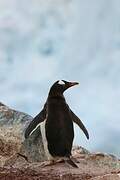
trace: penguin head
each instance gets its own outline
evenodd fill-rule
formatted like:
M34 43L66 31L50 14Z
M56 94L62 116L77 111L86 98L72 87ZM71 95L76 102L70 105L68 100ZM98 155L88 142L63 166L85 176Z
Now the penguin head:
M50 93L48 94L52 95L50 94L55 95L59 95L64 93L64 91L71 87L80 84L77 82L70 82L63 80L59 80L55 82L50 89Z

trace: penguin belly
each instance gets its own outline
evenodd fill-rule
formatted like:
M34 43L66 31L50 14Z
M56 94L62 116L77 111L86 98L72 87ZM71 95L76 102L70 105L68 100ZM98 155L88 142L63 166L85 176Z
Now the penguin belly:
M73 123L72 121L67 118L63 119L65 118L62 119L62 117L58 116L58 119L49 119L46 123L46 128L45 126L46 132L46 136L48 144L48 149L50 154L54 157L70 157L71 153L72 145L74 136Z

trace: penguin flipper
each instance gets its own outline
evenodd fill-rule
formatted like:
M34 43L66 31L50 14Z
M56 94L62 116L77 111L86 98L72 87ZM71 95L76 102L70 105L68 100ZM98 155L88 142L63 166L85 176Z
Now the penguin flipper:
M89 139L89 134L86 128L80 119L74 114L72 110L70 110L73 122L74 122L81 128L85 135L86 135L87 139Z
M41 112L32 120L28 126L25 131L25 136L24 134L25 138L28 138L37 128L40 124L40 123L44 121L46 117L46 103L45 105Z

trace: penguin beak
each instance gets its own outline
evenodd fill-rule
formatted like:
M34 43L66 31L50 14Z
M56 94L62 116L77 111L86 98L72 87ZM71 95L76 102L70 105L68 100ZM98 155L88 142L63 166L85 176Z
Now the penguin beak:
M67 86L71 87L79 84L78 82L69 82L69 85Z

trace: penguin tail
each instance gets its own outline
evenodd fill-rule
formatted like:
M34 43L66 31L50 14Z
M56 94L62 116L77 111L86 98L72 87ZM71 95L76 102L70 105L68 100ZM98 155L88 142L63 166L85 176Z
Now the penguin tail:
M69 164L70 165L75 168L79 168L78 167L73 161L70 157L68 157L65 159L65 163Z

